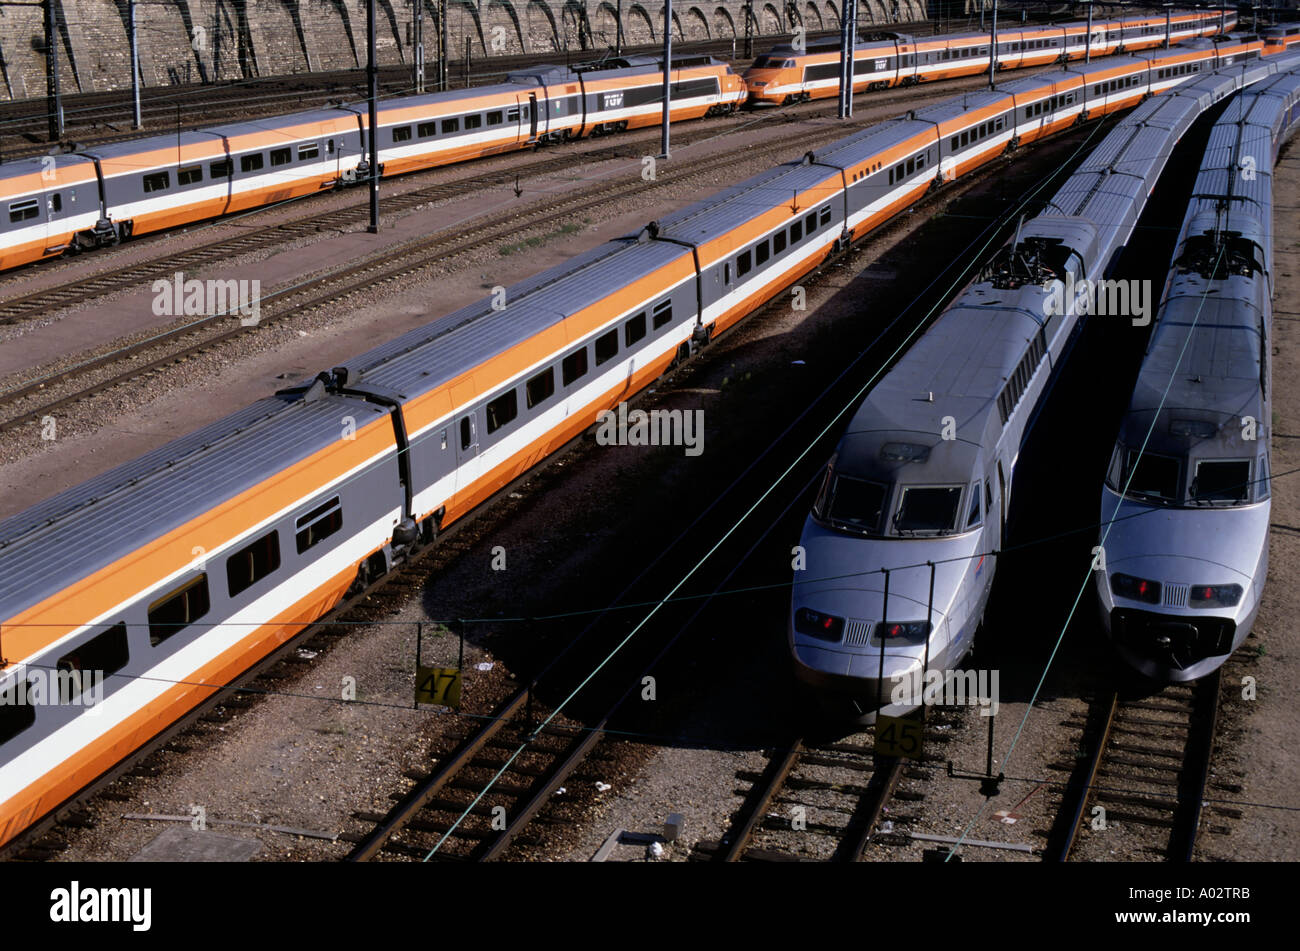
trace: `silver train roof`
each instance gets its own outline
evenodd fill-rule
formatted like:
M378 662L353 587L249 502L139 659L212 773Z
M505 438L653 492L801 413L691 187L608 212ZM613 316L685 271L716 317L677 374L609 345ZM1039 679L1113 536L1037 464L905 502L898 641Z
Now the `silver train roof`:
M993 445L1002 424L995 400L1042 323L1042 288L1036 284L1006 291L978 281L968 286L865 398L849 424L837 450L836 465L849 473L877 479L905 474L907 482L926 484L965 482L970 476L979 444ZM1225 67L1142 104L1117 125L1052 198L1044 212L1020 228L1021 242L1036 238L1064 244L1081 253L1085 261L1100 261L1108 267L1130 232L1175 143L1207 105L1225 96L1243 82L1253 82L1274 72L1269 64ZM907 464L902 470L882 459L884 444L906 440L932 449L925 462ZM954 416L958 440L942 441L943 416Z
M1272 162L1283 127L1300 121L1300 55L1290 55L1276 65L1289 71L1271 76L1236 97L1213 127L1184 221L1172 275L1119 436L1120 442L1155 454L1220 458L1254 454L1241 440L1242 417L1253 417L1263 428L1271 425L1267 395L1262 389L1266 370L1261 347L1269 328L1268 301L1271 291ZM1258 157L1250 175L1243 174L1247 157Z

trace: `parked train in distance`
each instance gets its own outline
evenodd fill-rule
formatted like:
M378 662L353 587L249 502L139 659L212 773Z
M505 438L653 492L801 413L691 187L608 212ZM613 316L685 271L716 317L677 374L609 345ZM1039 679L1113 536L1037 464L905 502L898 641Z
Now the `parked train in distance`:
M148 137L0 164L0 270L285 200L364 180L369 174L367 104L359 103ZM662 58L616 58L588 67L541 66L513 73L501 84L384 100L379 105L377 139L381 174L385 177L533 147L544 141L568 139L657 124L662 116ZM673 58L670 119L678 122L735 110L747 97L743 81L727 64L710 57Z
M507 290L504 311L489 297L0 522L0 700L0 751L0 844L45 815L355 592L404 561L467 513L591 426L599 413L629 399L694 350L947 180L987 163L1012 146L1140 102L1230 60L1258 57L1259 41L1201 45L1106 59L1062 73L1016 79L991 92L970 93L866 130L688 206L626 238L609 242ZM75 703L36 703L24 690L29 678L56 671L101 673L104 695L89 711Z
M1103 623L1121 659L1145 676L1164 683L1193 681L1219 668L1249 635L1259 610L1267 574L1271 490L1270 486L1273 220L1272 169L1279 149L1300 123L1300 75L1286 72L1250 88L1229 105L1212 131L1186 213L1156 323L1112 455L1102 492L1099 546L1104 557L1094 574Z
M832 457L799 540L807 566L794 574L787 636L796 677L831 715L858 718L905 712L922 702L913 692L930 670L953 670L969 652L983 618L1005 532L1016 463L1038 409L1068 353L1079 322L1072 293L1064 304L1062 288L1104 276L1131 233L1174 145L1205 108L1240 85L1270 74L1277 64L1264 61L1218 70L1146 103L1119 124L1053 197L1044 212L1030 221L871 390L852 418ZM1282 59L1300 68L1300 55Z
M973 75L989 71L991 35L981 32L920 39L901 34L884 34L872 41L854 44L853 92ZM1090 45L1087 21L998 31L997 70L1002 70L1050 64L1162 46L1167 39L1165 18L1137 16L1112 20L1093 20ZM802 48L784 44L757 58L744 75L751 103L780 104L839 95L842 41L833 37L806 43ZM1196 37L1217 35L1234 30L1237 15L1230 11L1189 11L1172 14L1168 37L1172 44Z

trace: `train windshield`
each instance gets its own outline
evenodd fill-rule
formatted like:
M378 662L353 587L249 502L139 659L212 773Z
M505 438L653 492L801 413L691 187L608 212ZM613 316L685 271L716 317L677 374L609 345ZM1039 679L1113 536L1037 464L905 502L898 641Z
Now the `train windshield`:
M831 472L828 476L815 507L815 513L834 528L858 534L878 534L888 489L886 485Z
M1199 461L1196 466L1196 472L1190 487L1189 496L1191 502L1198 505L1239 504L1248 501L1250 484L1249 473L1250 463L1246 460L1220 461Z
M776 57L768 55L764 55L757 58L754 62L752 68L758 69L769 68L780 68L784 65L793 66L793 61L786 62L780 57Z
M1180 499L1179 486L1180 466L1177 458L1129 449L1125 452L1123 469L1113 487L1128 497L1149 501L1175 503Z
M961 486L905 488L902 492L899 507L894 517L894 527L899 534L927 533L939 533L955 531L957 527L958 507L962 490Z

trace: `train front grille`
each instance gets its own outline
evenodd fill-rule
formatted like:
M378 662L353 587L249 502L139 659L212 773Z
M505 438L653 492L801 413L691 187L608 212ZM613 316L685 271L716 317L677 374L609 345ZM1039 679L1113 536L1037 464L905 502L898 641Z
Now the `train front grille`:
M868 646L874 622L854 619L846 620L843 643L850 646Z

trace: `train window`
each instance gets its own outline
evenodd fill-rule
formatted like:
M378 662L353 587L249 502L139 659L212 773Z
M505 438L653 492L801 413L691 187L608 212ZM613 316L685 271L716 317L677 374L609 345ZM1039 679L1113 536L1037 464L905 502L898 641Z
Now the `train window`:
M225 178L229 178L232 170L232 163L228 160L211 163L209 169L210 177L214 179Z
M547 369L528 380L526 384L526 399L527 407L531 409L548 399L555 393L554 373L552 368Z
M464 125L466 130L478 128L482 126L482 115L471 114L464 117L465 121Z
M310 143L298 146L298 160L303 161L315 159L319 157L319 147L317 143Z
M992 482L990 481L985 483L984 489L985 493L985 511L987 512L991 511L993 504L993 498L991 488Z
M861 532L872 533L880 531L881 518L888 494L888 486L832 472L828 468L828 474L821 493L815 504L815 510L819 516L838 528Z
M75 674L92 673L102 678L107 678L125 666L129 658L126 623L118 623L92 638L87 642L63 655L57 662L57 669ZM79 695L83 684L80 677L61 678L59 680L60 703L69 703Z
M966 528L971 528L980 524L980 493L981 483L977 482L973 484L970 496L971 502L966 523Z
M395 143L409 141L412 137L412 128L408 124L407 126L395 127L392 130L392 141Z
M813 234L817 228L817 218L816 213L810 213L804 218L805 233L809 235Z
M473 442L473 428L470 416L466 416L461 419L460 424L460 429L461 451L469 449Z
M38 217L39 213L39 202L35 199L9 203L9 218L12 224Z
M960 141L960 136L955 136L951 138L951 143L950 147L952 151L957 151L960 147L959 143Z
M773 254L779 254L784 251L787 245L787 238L786 234L783 230L774 233L772 236Z
M520 112L519 108L512 108L506 112L506 120L509 122L517 122L520 118Z
M906 173L904 174L911 175L915 170L915 158L909 158L906 163Z
M50 203L53 212L57 213L62 210L62 201L60 193L55 193L51 195Z
M301 554L342 528L341 498L336 496L295 520L295 536L297 553Z
M755 246L755 265L760 267L767 262L770 256L770 250L768 242L765 240Z
M273 167L285 165L291 163L292 159L292 149L288 148L271 149L270 156L270 160Z
M509 423L516 418L518 412L516 391L511 389L486 404L487 433L491 434Z
M903 490L898 510L894 517L894 526L898 532L940 532L953 530L957 527L958 509L961 487L908 487Z
M327 154L333 154L335 151L335 142L332 138L327 141L327 146L326 148Z
M796 220L791 225L789 230L790 236L790 240L792 244L798 243L803 238L803 224L801 220Z
M263 156L259 153L255 153L247 155L241 156L240 163L241 171L244 172L256 171L262 169L264 164Z
M894 180L901 181L905 178L904 165L901 163L895 167L894 174Z
M630 347L645 337L647 332L646 323L646 314L642 312L626 322L624 326L624 339L626 347Z
M595 364L598 366L614 357L618 351L617 330L611 330L596 339L594 344L595 358Z
M1174 501L1178 498L1179 470L1179 459L1128 449L1126 459L1125 472L1121 479L1121 487L1127 480L1128 494Z
M1244 502L1248 499L1250 484L1249 472L1250 464L1248 460L1216 461L1198 461L1189 492L1191 500L1201 502Z
M226 566L229 595L233 598L278 569L280 565L280 552L277 531L272 531L234 553L227 559Z
M819 211L819 225L828 225L831 221L832 215L830 205L822 207Z
M444 135L458 132L460 127L459 118L442 119L441 130Z
M30 698L29 692L25 685L20 688L19 682L16 678L10 683L9 687L0 693L0 744L7 742L32 725L35 720L35 708Z
M657 303L653 309L653 328L657 330L671 322L673 315L671 299ZM729 266L728 264L727 282L730 282Z
M203 574L150 605L147 613L150 642L155 646L206 615L210 607L210 603L207 576Z
M193 184L202 180L202 170L201 165L195 165L186 167L179 168L177 172L178 184L182 186Z
M1263 454L1258 457L1255 484L1255 501L1263 501L1269 498L1271 493L1271 486L1269 474L1267 454Z
M146 174L143 178L143 189L145 193L157 192L169 188L170 184L169 172L163 171L161 172Z
M431 121L418 124L417 129L417 135L421 138L431 138L436 136L437 132L437 121Z
M572 353L563 359L561 366L563 383L566 387L586 374L588 370L587 350L583 348Z
M967 147L969 140L969 131L963 131L960 136L960 147Z
M503 112L499 110L495 110L487 113L487 122L488 126L493 126L502 124L504 120Z
M743 277L752 269L751 252L747 250L741 253L737 258L737 273L738 277Z

